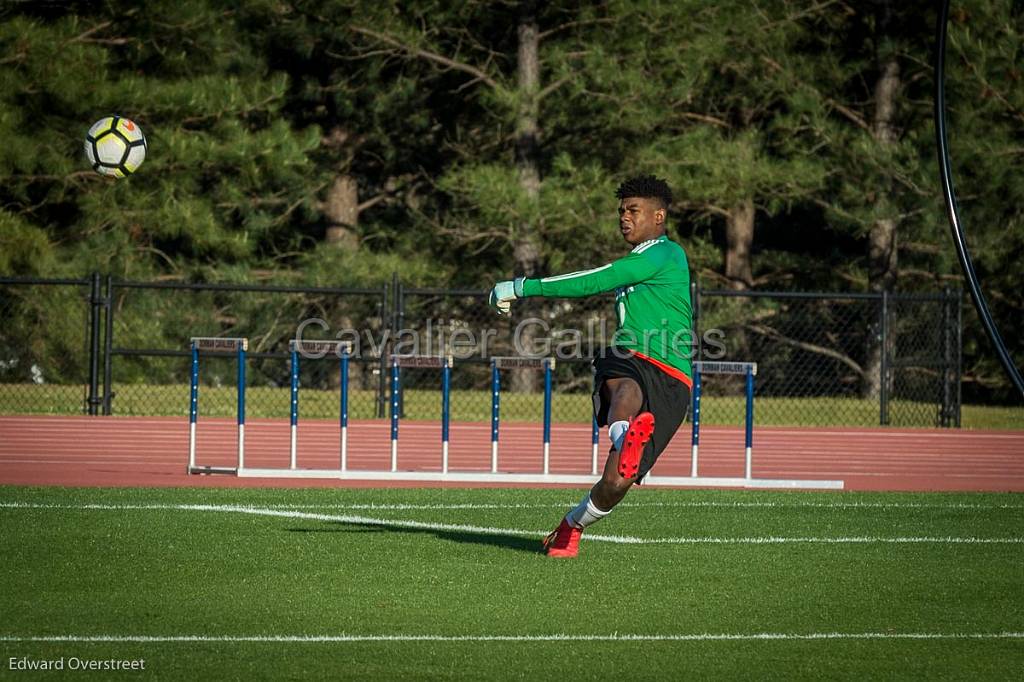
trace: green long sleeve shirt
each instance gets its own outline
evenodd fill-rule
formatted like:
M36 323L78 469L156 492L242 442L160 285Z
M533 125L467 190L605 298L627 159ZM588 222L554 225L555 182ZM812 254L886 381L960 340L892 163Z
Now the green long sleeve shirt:
M685 251L678 245L663 235L635 246L627 256L600 267L589 270L536 279L524 279L522 287L523 295L557 298L578 298L611 291L616 293L617 328L612 343L675 369L688 377L692 377L691 359L693 338L689 269Z

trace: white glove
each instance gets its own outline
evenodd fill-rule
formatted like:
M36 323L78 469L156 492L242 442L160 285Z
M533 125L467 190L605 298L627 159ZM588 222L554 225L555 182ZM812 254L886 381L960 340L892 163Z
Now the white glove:
M499 315L505 315L510 314L511 302L515 300L523 295L523 282L524 278L521 277L514 280L509 280L498 282L493 288L489 297L489 305L495 308Z

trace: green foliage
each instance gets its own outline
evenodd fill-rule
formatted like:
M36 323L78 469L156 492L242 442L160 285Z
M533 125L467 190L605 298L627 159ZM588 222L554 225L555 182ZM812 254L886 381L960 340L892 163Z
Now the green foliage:
M898 290L934 290L961 282L938 192L931 96L932 3L802 4L789 1L607 0L598 3L364 2L357 0L167 0L95 3L17 3L0 13L0 273L80 276L94 270L124 278L378 285L399 271L406 283L481 287L513 273L517 247L536 239L547 273L598 265L625 252L614 226L614 188L626 175L649 171L669 179L679 199L671 217L672 234L683 242L697 277L713 287L721 280L726 215L744 201L756 206L753 279L766 288L866 291L871 285L866 236L876 220L897 220ZM1012 2L969 0L952 17L947 83L957 187L977 268L1015 358L1022 357L1024 305L1019 289L1024 242L1024 178L1021 173L1023 15ZM84 131L109 112L132 117L148 135L149 157L135 176L114 182L91 173L81 156ZM1011 398L985 339L974 327L965 336L967 387L979 397ZM359 190L348 242L328 243L328 194L338 178L351 178ZM900 69L892 121L895 139L881 143L875 120L880 64L891 57ZM537 90L519 81L519 36L531 6L539 37ZM526 112L535 110L538 126L536 156L539 192L528 186L516 142Z
M19 272L25 273L52 272L53 262L53 251L52 246L43 230L16 215L0 209L0 272L6 273Z
M4 103L0 129L12 141L0 157L6 211L17 218L24 236L28 225L60 243L61 257L81 269L96 269L127 277L151 276L168 270L182 277L201 263L254 262L294 243L290 222L297 206L312 204L318 173L308 156L320 139L315 128L296 129L280 117L288 80L284 73L268 73L230 13L209 2L149 2L145 11L119 12L111 3L97 16L79 16L65 10L40 18L15 17L1 25L0 40L10 57L0 66ZM149 143L149 157L137 176L116 182L86 171L80 152L85 130L93 120L112 111L130 117L144 129ZM14 233L5 219L4 236ZM12 262L14 273L25 271Z
M946 79L950 149L955 185L968 246L989 305L1014 360L1021 366L1024 331L1024 294L1021 289L1021 264L1024 259L1024 93L1020 85L1024 60L1024 15L1018 5L980 0L951 16ZM969 379L964 394L971 399L988 394L1010 402L1016 399L972 306L965 311L965 373ZM942 238L948 241L948 230L943 230Z

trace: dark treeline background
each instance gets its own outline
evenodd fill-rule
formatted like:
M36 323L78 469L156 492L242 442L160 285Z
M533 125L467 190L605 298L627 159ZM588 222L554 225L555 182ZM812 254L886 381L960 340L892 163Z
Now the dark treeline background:
M921 1L675 0L580 2L265 0L150 0L146 2L7 2L0 14L0 274L80 276L96 270L119 278L364 285L388 281L395 270L411 284L487 288L497 278L559 272L602 264L625 253L615 228L615 187L627 175L650 171L668 179L677 194L669 233L687 249L695 276L708 288L856 291L934 291L962 284L939 193L932 118L934 3ZM947 61L952 154L970 245L991 305L1018 362L1024 353L1024 298L1020 286L1024 241L1024 2L999 0L954 1ZM147 134L150 155L136 176L119 181L89 171L82 154L83 135L93 121L112 112L133 118ZM964 399L1004 402L1013 395L970 308L965 311Z

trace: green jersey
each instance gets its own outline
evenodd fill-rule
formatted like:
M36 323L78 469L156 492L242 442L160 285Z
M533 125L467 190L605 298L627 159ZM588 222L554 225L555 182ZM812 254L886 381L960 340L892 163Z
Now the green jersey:
M538 279L524 279L522 286L523 296L578 298L615 290L616 296L617 328L613 341L614 346L627 349L684 374L688 379L692 376L691 359L693 338L689 272L687 259L683 248L663 235L636 245L628 256L594 269Z

